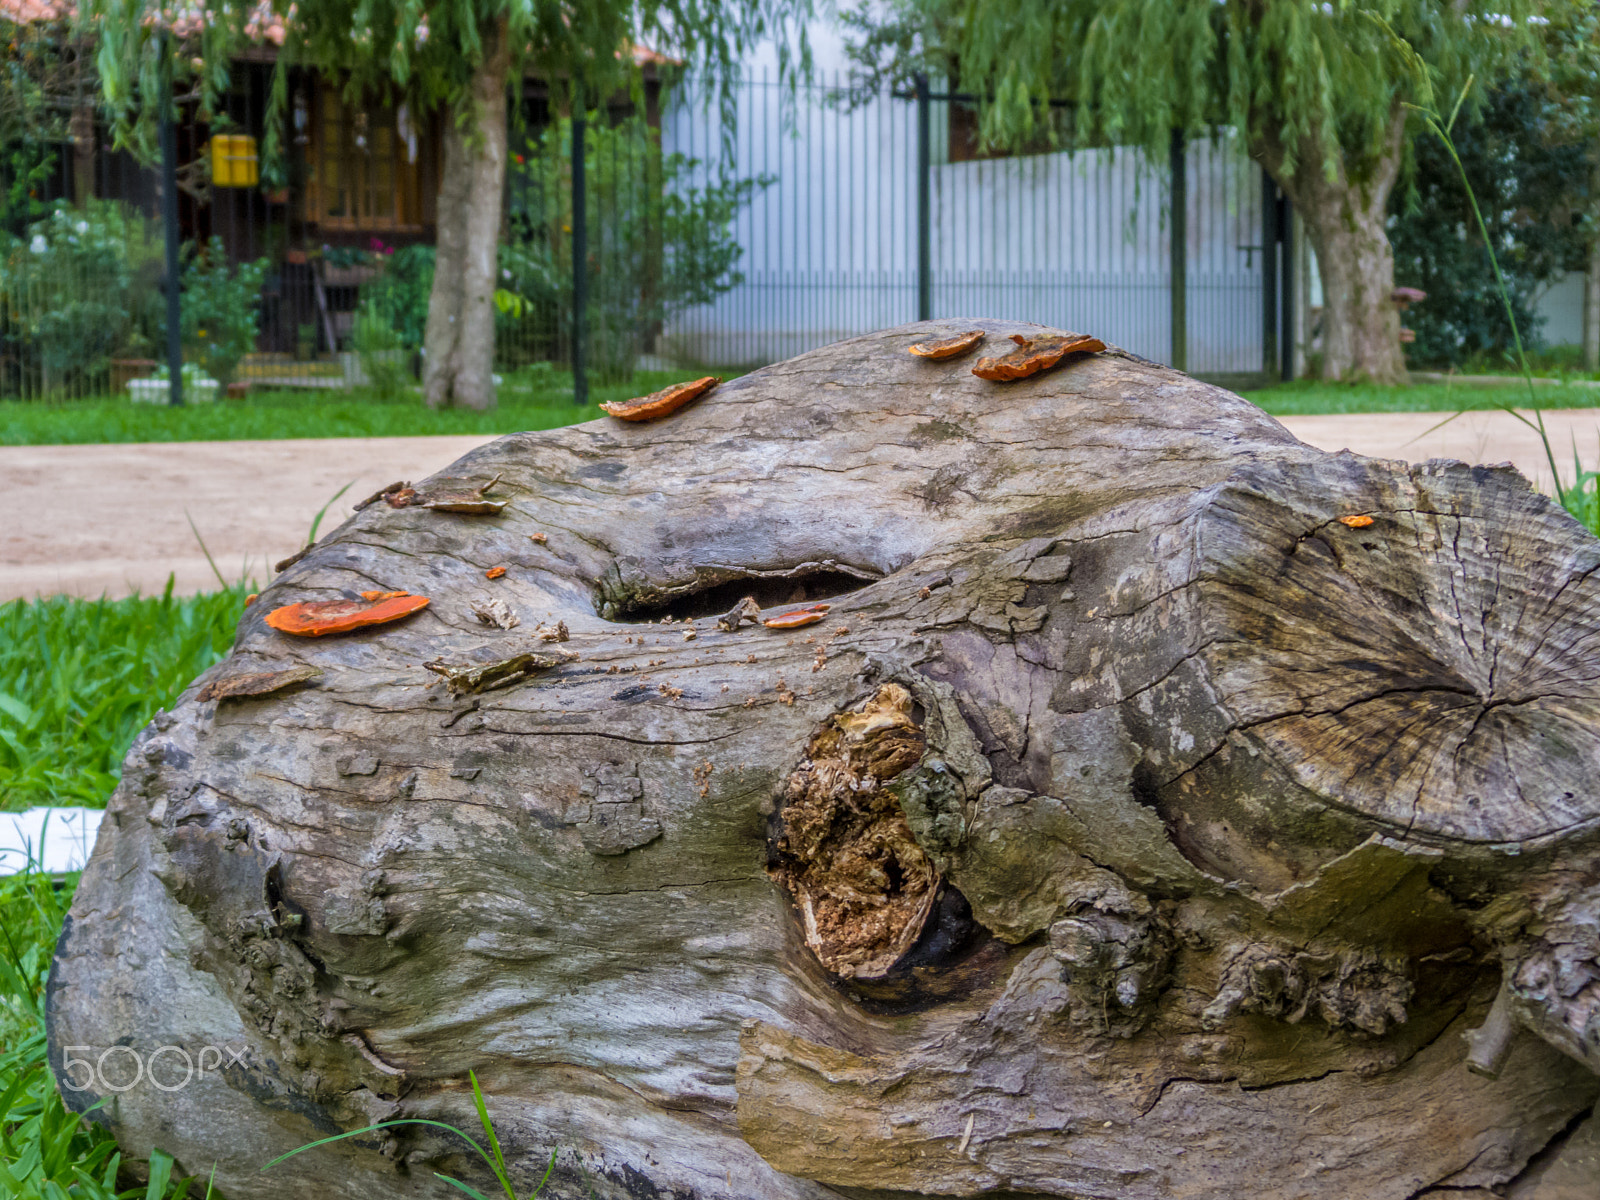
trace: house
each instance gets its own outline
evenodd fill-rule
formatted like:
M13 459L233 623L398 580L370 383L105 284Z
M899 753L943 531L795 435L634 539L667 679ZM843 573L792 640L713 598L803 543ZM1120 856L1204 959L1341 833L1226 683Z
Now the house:
M179 227L185 243L219 238L231 262L269 261L259 315L258 352L283 359L302 360L345 347L359 288L379 271L377 248L387 251L434 238L442 166L439 113L416 113L406 103L376 96L365 102L346 95L340 80L310 69L291 69L282 179L270 181L261 169L269 91L284 37L282 24L264 15L252 43L236 57L222 109L226 119L205 124L192 103L183 107L177 132ZM113 146L103 117L89 107L73 127L74 139L59 146L58 167L40 187L40 199L78 202L86 193L98 199L124 201L155 219L161 201L158 173ZM549 88L531 76L518 84L514 140L535 137L550 121ZM0 0L0 20L23 25L62 22L70 10L56 0ZM644 71L647 119L658 125L663 71L672 61L644 47L634 47L633 58ZM623 97L612 107L632 111Z

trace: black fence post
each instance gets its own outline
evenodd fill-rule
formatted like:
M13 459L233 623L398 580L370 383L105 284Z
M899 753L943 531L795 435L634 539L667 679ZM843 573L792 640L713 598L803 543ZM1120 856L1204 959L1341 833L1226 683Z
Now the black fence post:
M1280 249L1281 233L1278 222L1278 198L1276 184L1265 170L1261 169L1262 320L1263 374L1270 380L1279 368L1279 307Z
M920 73L915 76L917 155L917 319L925 321L932 318L931 211L930 95L927 77Z
M1169 273L1171 328L1170 366L1181 371L1187 371L1187 189L1186 158L1187 140L1182 129L1174 129L1171 136L1169 159L1170 232L1169 245Z
M1296 250L1293 233L1293 208L1287 195L1282 195L1279 207L1279 227L1281 246L1281 324L1280 345L1281 365L1280 372L1282 380L1289 381L1295 379L1296 293L1295 258Z
M159 138L162 163L162 202L165 249L167 347L169 376L169 405L183 405L183 397L179 246L180 236L177 193L176 132L173 118L169 44L165 33L158 39L161 58L160 76L163 85L159 103Z
M575 404L582 406L588 403L588 384L584 354L588 296L587 259L585 136L585 118L581 91L575 89L572 105L571 134L573 290L573 319L572 340L573 396Z

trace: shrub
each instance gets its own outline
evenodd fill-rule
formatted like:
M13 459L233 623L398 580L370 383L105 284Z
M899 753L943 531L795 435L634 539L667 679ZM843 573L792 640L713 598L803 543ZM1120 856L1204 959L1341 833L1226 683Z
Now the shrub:
M362 289L363 302L383 318L394 332L400 347L414 349L423 346L435 258L434 247L427 245L412 245L399 248L388 256L382 274Z
M733 218L771 178L721 179L696 186L691 182L703 164L697 159L662 152L658 133L637 115L611 126L597 116L585 129L589 295L588 364L599 381L622 380L631 374L636 354L675 313L710 301L744 280L736 265L743 252L730 231ZM571 123L565 117L551 124L537 139L530 154L513 158L510 236L499 260L503 288L525 299L540 338L560 350L571 337L572 292Z
M363 302L355 317L352 333L353 343L369 386L387 399L401 394L411 383L410 374L405 361L405 346L399 333L379 306L371 299Z
M141 305L159 269L159 247L140 215L112 202L94 203L83 211L59 210L28 228L27 234L0 246L0 331L13 345L25 371L36 374L43 392L85 386L104 371L108 358L149 346L149 304Z
M258 332L256 310L269 261L265 258L231 267L220 238L213 236L205 247L186 246L180 314L180 327L186 356L202 365L208 375L225 387L233 379L244 356L253 350Z
M1532 304L1540 289L1566 270L1582 266L1583 229L1574 223L1574 213L1582 208L1590 171L1585 144L1564 137L1541 86L1527 81L1490 93L1478 122L1457 124L1454 142L1494 244L1516 322L1527 343L1536 345L1538 321ZM1396 195L1390 226L1397 283L1422 288L1428 297L1402 318L1417 336L1407 356L1415 364L1452 365L1504 359L1512 345L1504 304L1458 171L1437 138L1419 138L1414 146L1415 170L1409 190Z

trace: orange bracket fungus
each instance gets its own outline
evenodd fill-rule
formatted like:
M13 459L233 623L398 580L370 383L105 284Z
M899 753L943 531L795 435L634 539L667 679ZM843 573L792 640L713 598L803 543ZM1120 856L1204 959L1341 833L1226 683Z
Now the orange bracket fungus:
M1370 516L1363 514L1345 515L1338 518L1339 522L1350 528L1364 528L1373 524L1375 519Z
M277 608L264 618L270 627L289 634L312 637L351 631L363 627L391 622L416 612L430 604L428 598L403 593L378 600L345 600L307 601Z
M496 566L485 571L485 579L494 580L501 578L506 575L508 569L504 566Z
M971 373L983 379L998 381L1013 381L1031 376L1056 365L1068 354L1095 353L1105 350L1105 344L1099 339L1086 335L1049 336L1031 339L1015 333L1011 338L1018 348L1002 356L988 356L980 358Z
M626 421L646 421L669 415L690 402L710 392L722 381L720 377L708 376L694 381L672 386L642 397L620 402L605 402L598 406L611 416Z
M916 343L907 348L912 355L933 360L944 360L956 357L969 351L981 343L987 337L983 330L972 330L947 338Z
M366 601L381 601L406 596L410 594L403 590L368 590L360 593L362 599Z
M782 613L763 619L763 624L770 629L788 629L797 628L820 622L830 608L830 604L821 603Z

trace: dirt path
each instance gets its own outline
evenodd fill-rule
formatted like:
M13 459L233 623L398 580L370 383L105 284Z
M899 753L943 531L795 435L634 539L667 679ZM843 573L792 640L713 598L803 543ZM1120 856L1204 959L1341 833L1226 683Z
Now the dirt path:
M195 534L199 533L226 578L266 579L273 563L301 545L317 511L346 482L353 485L329 510L323 528L333 528L348 515L350 504L394 479L420 479L440 469L489 437L439 437L20 447L0 447L0 601L60 592L86 596L160 591L170 573L180 594L217 586ZM1510 461L1546 489L1551 475L1536 435L1503 413L1474 413L1430 433L1442 414L1389 414L1284 418L1284 424L1299 438L1322 448L1417 461L1443 456L1474 462ZM1600 409L1548 411L1545 418L1563 470L1570 479L1573 440L1586 469L1594 469L1600 456Z

